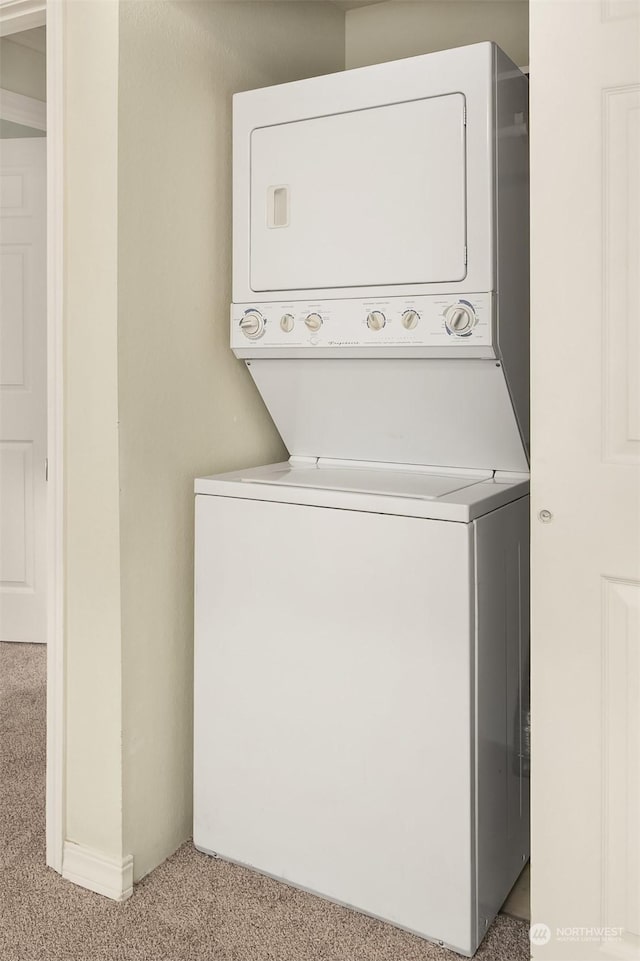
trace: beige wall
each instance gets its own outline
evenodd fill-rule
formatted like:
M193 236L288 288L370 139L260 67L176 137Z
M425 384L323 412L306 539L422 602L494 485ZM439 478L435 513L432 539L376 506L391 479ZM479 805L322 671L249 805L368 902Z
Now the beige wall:
M117 279L118 225L117 221L118 93L118 8L116 3L67 3L65 29L65 302L65 485L66 753L67 837L117 859L122 855L121 654L117 344Z
M278 459L287 455L243 364L235 360L228 347L231 220L231 95L235 91L341 69L344 56L344 15L334 4L299 2L106 2L67 4L67 268L67 593L68 837L114 858L133 853L136 879L155 866L191 833L193 578L193 480L195 475Z
M45 54L18 43L7 37L2 37L0 41L0 87L7 90L42 101L46 101L46 61Z
M492 39L520 66L528 65L528 0L407 0L389 0L386 2L348 11L346 15L346 67L350 68L402 58Z
M337 6L322 2L218 2L98 1L66 4L65 355L67 837L114 859L133 853L136 878L142 876L191 833L193 476L276 459L286 453L246 372L228 349L228 308L230 297L230 110L233 91L338 70L344 65L344 16ZM435 43L434 7L510 7L514 4L387 4L349 12L347 48L352 65L357 56L375 60L423 52L427 35ZM458 14L446 13L452 44L466 41L452 29Z

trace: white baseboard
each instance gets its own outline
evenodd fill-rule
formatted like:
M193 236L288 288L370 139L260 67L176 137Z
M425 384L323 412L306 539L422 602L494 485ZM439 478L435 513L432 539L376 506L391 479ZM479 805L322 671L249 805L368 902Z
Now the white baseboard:
M63 851L62 877L82 887L117 901L123 901L129 898L133 891L133 856L129 855L119 860L110 858L100 852L83 845L65 841Z

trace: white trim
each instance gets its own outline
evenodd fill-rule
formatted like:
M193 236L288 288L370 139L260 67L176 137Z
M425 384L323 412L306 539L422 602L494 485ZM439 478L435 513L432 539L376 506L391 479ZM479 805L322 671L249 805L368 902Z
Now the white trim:
M0 36L6 36L44 25L46 21L46 0L0 0Z
M0 87L0 118L8 121L44 131L46 131L47 125L46 121L47 109L46 103L5 89Z
M133 891L133 855L128 855L119 860L111 858L98 851L66 840L64 848L62 877L80 886L117 901L123 901L129 898Z
M65 829L65 688L64 655L63 528L63 295L63 147L63 46L64 4L52 1L49 5L47 28L47 116L49 133L47 139L47 406L48 414L47 437L48 473L47 498L47 711L46 824L46 861L55 871L62 872Z

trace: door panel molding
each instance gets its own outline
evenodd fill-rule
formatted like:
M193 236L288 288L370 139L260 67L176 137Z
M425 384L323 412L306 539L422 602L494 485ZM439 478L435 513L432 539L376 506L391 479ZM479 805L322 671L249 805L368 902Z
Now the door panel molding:
M602 254L603 330L602 372L603 392L603 461L635 465L640 463L640 329L636 316L640 287L640 196L638 171L640 167L640 83L603 89L602 95L602 143L603 147L602 180L603 237Z
M640 956L640 880L638 859L632 856L640 845L640 581L602 576L602 785L602 920L603 926L622 928L621 944L635 951L634 957Z
M601 11L601 16L602 22L615 21L635 18L640 16L640 0L602 0Z
M28 390L28 357L26 349L27 336L24 297L26 277L25 262L26 250L19 244L3 244L0 250L0 311L3 315L10 300L13 309L19 306L21 315L20 322L10 328L6 321L0 333L0 391L17 391Z
M34 534L33 447L32 441L4 441L0 442L0 484L11 488L14 495L9 506L3 497L0 507L9 507L10 513L2 511L3 544L0 553L0 589L3 594L20 592L34 594L34 555L35 551ZM18 504L15 499L15 493L19 493Z

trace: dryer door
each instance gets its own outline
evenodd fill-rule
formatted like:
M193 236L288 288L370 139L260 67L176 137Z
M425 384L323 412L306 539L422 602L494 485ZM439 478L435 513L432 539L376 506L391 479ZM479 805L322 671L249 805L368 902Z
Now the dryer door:
M251 287L255 292L463 281L466 274L466 180L465 97L459 93L253 129L251 137Z

